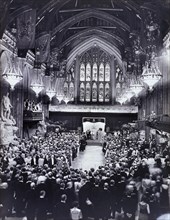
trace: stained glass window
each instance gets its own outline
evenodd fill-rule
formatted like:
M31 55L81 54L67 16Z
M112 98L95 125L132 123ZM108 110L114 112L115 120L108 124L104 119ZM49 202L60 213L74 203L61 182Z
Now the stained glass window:
M105 81L109 82L110 80L110 65L107 63L105 67Z
M111 100L111 71L110 60L110 56L100 48L99 47L95 47L90 49L81 56L80 61L80 87L79 89L80 93L80 97L79 101L89 103L109 103Z
M72 82L70 82L69 89L69 93L71 100L74 98L74 83Z
M110 100L110 88L109 83L106 83L105 88L105 102L109 102Z
M104 87L103 83L100 83L99 86L99 102L103 102L104 100Z
M92 102L97 102L97 84L95 83L93 83L92 88Z
M80 81L85 81L85 65L82 63L80 66Z
M91 67L90 63L87 63L86 68L86 81L91 81Z
M97 81L98 75L98 70L97 63L94 63L93 66L93 72L92 79L93 81Z
M67 96L69 91L68 90L68 83L66 81L64 84L64 96Z
M102 62L99 67L99 81L104 81L104 64Z
M91 88L90 83L87 83L86 86L86 102L90 102L91 100Z
M85 87L84 83L81 83L80 86L80 101L83 102L85 101Z

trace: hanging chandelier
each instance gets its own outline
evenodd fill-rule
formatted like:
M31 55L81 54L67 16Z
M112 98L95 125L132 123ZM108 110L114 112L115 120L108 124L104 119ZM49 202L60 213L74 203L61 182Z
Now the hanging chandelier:
M131 82L130 87L131 91L133 92L136 97L138 96L140 92L144 89L144 87L140 80L136 77L134 77Z
M122 94L115 100L118 102L122 105L127 101L127 97L126 94Z
M33 82L30 87L36 94L37 97L39 93L44 89L44 85L41 84L36 82Z
M54 89L50 89L46 90L46 93L50 99L51 101L54 96L55 96L56 92Z
M137 97L142 90L143 90L144 86L142 84L138 83L133 83L135 84L130 85L131 88L136 97Z
M37 80L36 81L31 83L30 88L35 92L37 97L38 97L38 95L44 88L43 81L42 83L42 79L43 78L39 79L38 69L34 68L35 71L37 75Z
M70 99L67 95L66 97L63 98L65 99L63 99L66 104L69 104L67 103L71 100Z
M48 81L48 86L45 87L47 87L46 92L47 96L50 98L50 102L55 95L56 95L56 91L52 84L53 82L54 81L55 81L52 76L53 75L50 75Z
M152 59L150 63L150 67L148 63L146 63L145 67L144 65L143 72L141 78L142 81L149 86L149 90L153 90L153 86L162 78L162 74L159 69L158 65L155 59Z
M23 75L20 68L18 62L17 64L17 59L15 59L15 48L16 44L14 40L13 41L13 50L11 58L12 58L12 59L10 63L10 68L6 67L4 73L3 72L2 76L10 85L12 90L13 90L16 84L20 82L23 78Z
M63 94L57 94L56 96L59 102L60 104L63 99Z
M18 67L16 71L15 65L13 62L12 66L13 67L11 67L3 74L2 75L5 80L10 84L12 90L14 90L15 85L20 82L23 78L22 72L21 71L19 67Z
M130 100L134 95L133 91L129 88L126 92L127 101L131 101Z

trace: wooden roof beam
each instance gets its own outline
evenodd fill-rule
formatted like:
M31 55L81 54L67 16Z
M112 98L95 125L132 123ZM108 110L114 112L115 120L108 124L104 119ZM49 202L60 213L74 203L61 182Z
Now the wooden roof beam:
M80 12L89 10L89 8L80 8L78 9L71 9L59 10L59 13L65 13L76 12ZM106 11L110 11L123 12L124 10L120 8L121 9L111 8L93 8L96 10Z

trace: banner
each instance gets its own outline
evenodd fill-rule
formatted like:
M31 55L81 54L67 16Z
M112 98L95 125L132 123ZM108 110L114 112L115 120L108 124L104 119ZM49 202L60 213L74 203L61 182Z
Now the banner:
M45 34L43 35L36 40L36 48L38 48L40 53L41 54L37 57L37 61L41 63L46 62L49 60L50 50L50 34Z
M18 49L30 49L34 48L35 44L35 35L36 17L36 10L34 9L29 11L28 11L22 14L17 17L17 45Z

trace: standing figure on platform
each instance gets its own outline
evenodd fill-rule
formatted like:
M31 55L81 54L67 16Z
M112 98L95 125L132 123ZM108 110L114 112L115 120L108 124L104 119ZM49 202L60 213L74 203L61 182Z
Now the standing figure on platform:
M99 128L99 130L97 132L97 139L101 144L103 141L103 139L105 135L105 132L101 129L103 128Z
M9 120L11 113L11 108L14 106L12 106L9 98L9 94L8 92L6 96L4 95L1 102L1 117L3 121L5 121Z
M91 131L89 130L87 130L86 133L87 140L90 140L91 138Z
M85 135L82 135L79 142L80 144L80 151L84 151L87 144L86 140Z

